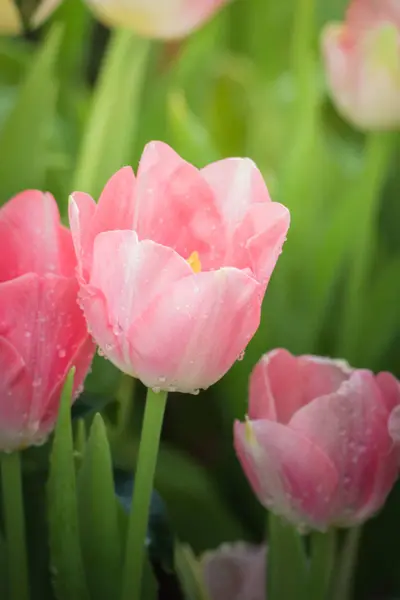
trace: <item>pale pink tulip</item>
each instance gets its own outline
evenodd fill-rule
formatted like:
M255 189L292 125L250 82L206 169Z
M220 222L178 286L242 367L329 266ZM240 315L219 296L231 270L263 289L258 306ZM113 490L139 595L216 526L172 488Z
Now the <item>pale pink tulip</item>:
M76 366L75 393L80 389L93 357L94 346L88 334L84 317L77 303L78 286L75 275L76 262L70 232L60 224L58 209L53 196L37 191L25 191L12 199L0 209L0 449L8 451L43 442L53 427L57 416L60 394L66 376L72 366Z
M364 130L395 129L400 127L400 2L396 0L354 0L350 3L345 23L335 23L327 25L322 34L322 45L328 82L334 102L341 114L357 127Z
M205 584L210 600L264 600L266 587L266 556L267 552L265 546L255 546L241 542L233 544L225 544L214 551L207 552L202 558L202 571Z
M400 389L395 378L387 372L375 376L368 370L353 370L344 362L309 356L295 357L285 350L277 349L264 356L256 366L250 378L249 412L247 423L236 422L234 428L234 441L237 454L246 475L255 493L263 505L295 524L301 529L309 527L324 531L330 526L351 526L363 522L381 508L397 477L399 452L389 436L388 427L389 416L393 408L400 405Z
M19 9L17 0L1 0L0 5L0 34L19 34L23 32L24 28L23 20ZM27 18L29 27L33 28L38 27L45 21L58 6L62 0L39 0L29 6L29 14ZM24 6L24 11L26 16L26 6Z
M253 162L247 159L229 159L214 163L199 171L179 157L171 148L160 142L153 142L146 147L140 162L137 179L130 168L123 168L109 180L97 204L86 194L74 193L70 200L70 223L79 264L82 306L92 334L106 356L123 371L142 380L148 387L189 392L208 387L222 377L243 351L259 325L261 304L267 285L284 242L289 224L289 212L282 205L271 202L263 179Z
M106 25L129 28L141 35L151 38L172 39L184 37L199 27L229 0L86 0L86 2Z

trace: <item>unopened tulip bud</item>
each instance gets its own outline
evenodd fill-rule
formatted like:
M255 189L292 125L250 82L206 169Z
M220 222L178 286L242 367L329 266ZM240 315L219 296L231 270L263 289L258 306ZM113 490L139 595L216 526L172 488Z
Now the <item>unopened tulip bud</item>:
M106 25L129 28L141 35L151 38L166 39L171 39L184 37L199 27L207 20L221 7L229 0L86 0L87 4L92 8L95 13Z
M355 126L363 130L388 130L400 128L400 2L391 0L353 0L349 7L345 22L340 24L330 24L323 30L322 45L328 84L334 101L339 112Z

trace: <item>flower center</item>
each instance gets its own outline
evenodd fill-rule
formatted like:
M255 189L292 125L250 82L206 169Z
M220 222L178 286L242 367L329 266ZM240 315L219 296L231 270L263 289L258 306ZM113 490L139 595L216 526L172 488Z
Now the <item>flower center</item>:
M194 272L194 273L198 273L201 272L202 268L201 263L198 252L194 250L191 254L187 260L188 263Z

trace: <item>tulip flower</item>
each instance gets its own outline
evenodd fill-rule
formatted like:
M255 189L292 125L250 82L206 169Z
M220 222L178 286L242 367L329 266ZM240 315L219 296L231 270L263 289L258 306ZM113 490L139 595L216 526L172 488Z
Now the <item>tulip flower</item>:
M23 24L20 11L17 0L1 0L0 13L0 34L18 34L23 32ZM41 0L33 3L30 9L30 13L27 17L30 25L32 28L39 27L50 15L58 6L62 0Z
M136 179L130 167L123 168L108 181L97 205L89 195L77 192L70 197L70 223L79 266L80 299L90 330L105 356L124 372L138 378L147 386L157 390L195 392L211 385L223 376L242 353L258 327L263 296L285 239L289 224L289 211L280 204L272 202L260 173L252 161L245 159L229 159L214 163L199 171L181 158L165 144L153 141L144 149Z
M12 199L0 209L0 449L10 451L43 442L54 426L57 415L60 395L65 378L72 366L76 367L75 382L75 395L80 390L94 353L94 346L88 334L83 315L77 303L78 286L74 275L76 264L70 232L60 224L58 209L53 196L37 191L25 191Z
M358 128L365 130L387 130L400 128L400 3L396 0L354 0L350 3L345 23L327 25L322 34L322 45L327 77L333 99L340 113Z
M311 528L324 531L331 526L352 526L363 522L381 508L397 477L399 450L389 436L388 423L390 412L400 404L400 388L395 378L387 372L374 376L369 370L352 370L346 362L310 356L295 357L285 350L279 349L266 354L255 367L250 379L248 420L244 423L237 421L234 426L234 443L239 460L255 493L262 504L302 529Z
M204 553L201 563L204 581L210 600L264 600L266 585L266 546L255 546L241 542L233 544L224 544L215 551Z
M91 7L100 20L109 26L124 27L129 28L146 37L164 39L172 39L184 37L199 27L207 20L221 7L229 0L100 0L86 0L87 4Z

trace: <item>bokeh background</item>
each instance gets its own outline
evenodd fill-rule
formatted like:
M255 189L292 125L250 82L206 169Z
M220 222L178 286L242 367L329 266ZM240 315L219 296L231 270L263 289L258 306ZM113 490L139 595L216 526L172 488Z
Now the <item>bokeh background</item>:
M243 357L217 385L198 396L170 395L155 486L166 504L169 520L179 539L189 543L198 554L223 542L241 539L261 541L265 532L265 514L252 494L235 457L232 445L232 422L246 414L248 376L261 354L275 347L285 347L295 353L310 353L345 358L353 365L400 374L400 136L394 136L391 156L385 169L380 169L371 134L361 134L340 118L329 100L320 52L320 33L325 22L343 19L346 0L319 0L313 26L299 23L296 0L234 0L204 27L182 42L144 42L131 33L111 32L98 23L79 0L67 0L41 29L18 37L0 37L0 203L26 187L53 192L66 222L68 194L77 189L98 195L108 178L120 165L131 164L135 169L145 142L162 139L197 167L227 156L249 156L257 163L267 182L272 198L290 207L293 225L267 291L261 327ZM98 355L75 410L90 423L89 407L102 411L107 423L115 466L129 470L135 462L145 392L139 381L134 384ZM364 527L357 569L357 598L364 600L400 597L400 486L395 487L383 512ZM30 544L42 537L45 525L39 514L41 500L36 468L47 448L26 451ZM46 566L46 559L37 551L32 558L37 573ZM301 37L308 31L309 44Z

